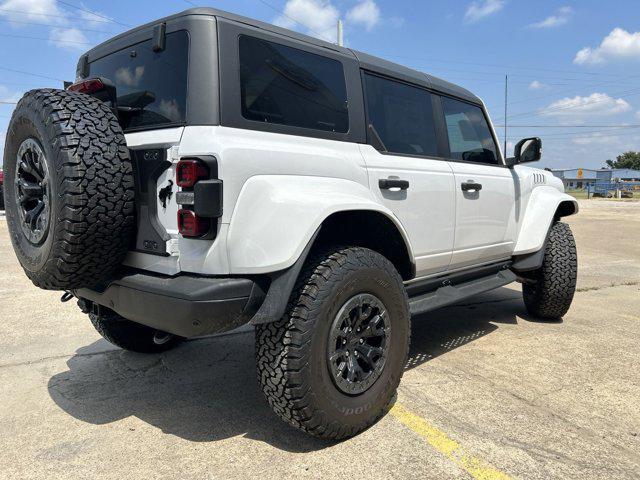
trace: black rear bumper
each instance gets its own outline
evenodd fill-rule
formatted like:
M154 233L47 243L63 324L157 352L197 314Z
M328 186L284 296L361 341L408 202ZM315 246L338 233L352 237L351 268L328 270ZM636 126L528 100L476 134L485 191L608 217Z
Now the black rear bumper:
M265 292L255 279L228 277L207 277L184 275L172 277L144 272L135 271L124 274L101 290L81 289L74 291L75 296L84 301L90 309L92 303L111 309L126 319L177 335L185 337L194 337L231 330L248 322L259 308L265 296Z

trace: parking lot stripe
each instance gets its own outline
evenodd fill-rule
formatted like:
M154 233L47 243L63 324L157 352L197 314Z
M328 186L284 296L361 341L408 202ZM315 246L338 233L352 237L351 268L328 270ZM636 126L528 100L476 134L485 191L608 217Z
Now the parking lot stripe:
M482 460L465 452L464 448L457 442L447 436L447 434L421 417L405 408L402 404L396 403L390 412L395 418L414 432L421 436L430 445L458 466L465 470L474 478L478 480L507 480L511 478L508 475L498 470Z

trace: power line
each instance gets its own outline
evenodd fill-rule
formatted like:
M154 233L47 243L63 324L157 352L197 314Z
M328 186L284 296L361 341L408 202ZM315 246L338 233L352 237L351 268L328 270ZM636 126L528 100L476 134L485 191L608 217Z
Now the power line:
M575 135L587 135L587 134L616 132L622 130L627 130L636 128L638 127L622 127L618 128L615 128L603 130L602 129L587 131L564 132L550 133L546 133L542 134L543 138L553 137L560 138L567 137L571 137ZM516 136L509 136L510 139L519 138ZM634 132L631 134L635 134L638 132ZM612 135L618 135L617 133Z
M596 72L588 72L573 70L556 69L535 67L523 67L511 65L470 62L456 60L419 57L408 56L391 54L392 55L380 54L379 55L391 58L403 58L427 62L444 63L466 65L470 65L511 70L531 70L536 72L545 71L555 73L567 73L575 75L602 76L624 77L629 79L629 76L625 74L620 74ZM500 75L504 75L504 73L495 72L494 74ZM511 75L518 75L522 76L523 74L508 73ZM638 75L634 75L633 77L638 77Z
M17 104L17 102L13 102L9 101L0 100L0 104L15 105Z
M605 138L620 137L637 136L640 140L640 136L637 132L625 133L614 133L602 135L586 135L585 137L585 132L581 132L582 135L570 135L566 137L556 137L548 139L548 141L564 141L572 139L596 139ZM544 142L544 136L543 139Z
M130 28L132 26L113 19L109 17L75 5L69 3L62 0L57 0L60 4L88 13L92 15L106 20L116 24Z
M640 128L640 124L636 125L635 124L627 125L623 124L617 125L612 124L606 125L511 125L510 123L509 128ZM494 127L503 127L503 125L495 124L494 123Z
M46 79L58 81L62 82L63 80L59 78L49 76L41 74L12 69L4 67L0 67L0 70L8 71L10 72L22 74Z
M32 22L21 21L17 21L8 19L0 19L0 22L4 22L15 23L26 25L42 26L56 28L71 28L75 30L98 33L109 34L113 34L117 32L111 31L88 29L77 27L69 27L61 25L48 24Z
M568 89L565 89L544 95L542 95L535 97L531 97L524 99L510 102L511 105L518 103L526 102L558 96L559 95L576 91L576 87ZM608 86L615 85L622 86L626 86L629 84L622 84L612 83L609 81L605 81L594 84L584 85L580 88L586 89L587 88L597 88L603 86Z
M327 41L327 39L325 35L318 32L312 29L312 28L290 16L283 11L263 0L257 0L261 3L265 5L275 11L297 24L307 29L313 33L321 39Z
M613 95L622 98L640 94L640 89L632 89L611 94L611 96L607 96L607 98L590 101L576 105L568 105L549 108L541 109L518 113L519 114L510 115L509 118L517 118L531 116L539 116L562 111L590 106L595 104L611 100ZM500 120L504 120L504 117L499 117Z
M72 17L61 15L41 13L24 11L9 9L0 8L0 12L3 12L19 14L32 16L35 15L54 18L58 18L68 20L81 20L86 21L86 18L76 17ZM109 21L105 20L91 19L91 22L98 23L113 23L110 19Z
M83 42L68 40L56 40L49 38L37 37L21 35L7 34L0 34L1 37L18 38L37 40L44 41L50 41L56 43L64 43L90 46L94 45L93 43Z

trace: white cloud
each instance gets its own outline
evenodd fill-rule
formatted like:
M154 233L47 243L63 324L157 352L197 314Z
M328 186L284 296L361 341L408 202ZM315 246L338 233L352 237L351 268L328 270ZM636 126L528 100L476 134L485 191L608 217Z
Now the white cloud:
M96 27L104 29L107 19L112 20L112 18L108 16L101 12L96 11L92 12L85 11L81 11L77 13L79 13L84 22L84 26L88 28L96 28Z
M50 32L49 39L50 43L60 48L71 50L79 50L83 51L88 49L89 44L88 40L82 32L75 28L53 28Z
M160 103L159 110L165 117L173 121L177 121L181 118L180 109L179 105L175 99L168 100L162 99Z
M542 114L552 116L604 116L613 115L629 111L631 107L628 102L621 98L615 99L604 93L594 93L588 96L576 96L572 98L567 97L554 102L539 112Z
M128 67L122 67L116 70L115 75L115 79L117 83L123 84L132 87L138 86L144 74L145 66L138 66L133 70Z
M640 110L638 111L637 111L635 115L636 117L636 118L640 119Z
M504 7L506 0L478 0L471 3L468 7L464 16L464 20L469 23L473 23L498 12Z
M607 145L618 144L621 140L619 136L603 133L593 133L588 135L575 137L571 140L573 144L580 145Z
M547 88L547 87L548 86L537 80L535 80L529 84L528 88L532 90L539 90Z
M380 10L376 3L372 0L363 0L346 13L346 17L347 21L354 24L362 24L369 31L379 23L380 19Z
M321 38L327 41L336 42L337 30L336 26L340 15L338 10L329 0L288 0L284 9L284 14L277 17L273 22L277 25L286 28L294 29L302 26L306 29L308 34Z
M573 11L571 7L566 6L560 8L552 15L539 22L531 24L530 27L542 29L543 28L549 28L558 27L564 25L568 22Z
M580 64L601 64L609 61L618 60L640 60L640 32L631 33L621 28L614 28L603 40L599 46L594 48L588 47L584 48L577 53L573 63Z
M47 23L61 23L65 20L57 17L64 15L58 8L55 0L6 0L0 4L0 14L9 20L18 21L37 21L42 23L45 19Z
M49 32L49 42L57 47L69 50L87 50L89 42L81 30L73 26L74 23L80 23L86 28L104 27L105 18L100 17L95 13L86 11L74 12L75 20L67 11L59 9L56 0L0 0L0 17L6 18L15 29L27 26L23 22L43 23L53 25ZM82 20L77 21L78 14Z
M344 14L329 0L287 0L282 15L277 16L273 21L276 25L286 28L301 30L310 35L335 43L337 39L337 23L340 18L345 18L347 28L351 25L363 26L368 32L381 22L381 14L380 9L375 0L361 0ZM404 19L397 17L389 18L389 25L396 27L402 26Z

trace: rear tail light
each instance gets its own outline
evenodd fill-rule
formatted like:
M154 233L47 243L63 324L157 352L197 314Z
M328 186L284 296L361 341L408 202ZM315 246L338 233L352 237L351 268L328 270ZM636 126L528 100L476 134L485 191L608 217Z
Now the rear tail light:
M77 82L67 87L67 90L70 91L82 93L89 94L99 91L105 88L104 82L97 78L92 79L88 79L83 81Z
M177 185L182 188L191 188L200 180L208 178L209 174L206 165L197 160L189 159L179 161L176 168L176 173Z
M178 224L178 230L181 235L185 237L199 237L205 235L210 230L210 219L200 217L190 210L184 209L180 209L177 214Z

